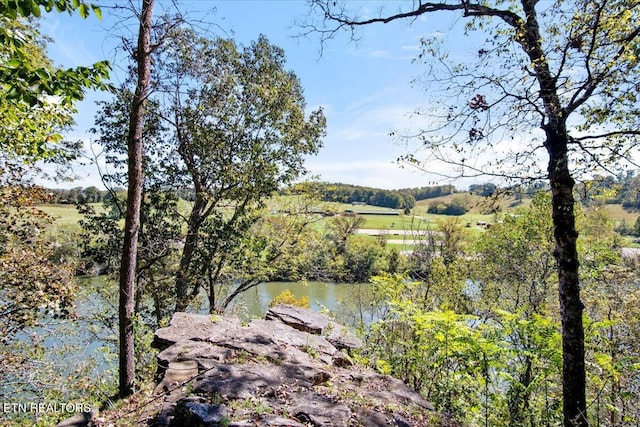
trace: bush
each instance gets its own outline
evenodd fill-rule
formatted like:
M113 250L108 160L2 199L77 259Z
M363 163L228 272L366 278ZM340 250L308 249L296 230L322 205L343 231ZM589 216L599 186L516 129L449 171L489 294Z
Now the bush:
M309 301L308 297L302 297L298 299L293 295L289 289L286 289L272 300L269 305L271 307L280 304L290 305L305 308L309 308Z
M462 197L454 197L449 204L435 202L431 202L426 213L435 214L448 215L453 216L457 216L462 215L469 211L469 206L467 200Z

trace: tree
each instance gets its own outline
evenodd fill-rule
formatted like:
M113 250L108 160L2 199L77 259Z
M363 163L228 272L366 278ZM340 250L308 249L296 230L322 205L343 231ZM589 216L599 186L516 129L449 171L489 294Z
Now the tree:
M143 136L145 109L151 76L151 31L154 0L143 0L140 17L136 58L137 72L137 83L129 115L129 129L127 135L128 161L128 185L123 246L120 267L119 290L119 393L120 397L125 397L133 393L135 377L134 336L134 326L133 321L138 237L140 222L140 207L142 198L143 172L142 168Z
M164 108L163 118L172 130L169 151L180 155L173 159L176 171L195 193L195 199L187 220L187 231L175 283L176 311L184 310L202 286L212 295L211 286L217 282L221 268L233 255L233 246L258 218L254 214L265 198L304 173L303 155L317 153L325 127L325 119L320 108L305 118L305 103L300 83L292 72L285 70L285 53L262 36L249 46L239 49L231 39L208 40L184 28L177 28L172 34L172 44L157 55L158 82Z
M46 54L44 38L39 34L34 18L40 16L42 6L48 12L54 9L71 13L79 8L82 17L87 17L90 9L99 16L99 8L84 3L62 0L12 1L0 3L0 114L2 121L0 132L0 219L2 231L0 235L0 276L2 280L0 311L5 333L3 339L8 343L25 327L37 325L46 317L73 317L76 286L72 280L74 266L59 255L58 245L46 231L55 220L34 206L47 201L47 192L33 184L32 178L41 172L33 164L41 159L61 166L76 154L77 146L63 143L60 133L71 124L74 102L82 98L84 90L103 86L102 80L108 76L108 64L102 61L91 68L82 67L65 70L54 67Z
M317 152L325 125L321 110L314 111L306 118L301 86L294 74L285 69L284 52L262 37L249 47L240 49L232 40L220 39L211 40L198 35L182 22L164 25L168 20L162 20L156 40L170 41L154 51L153 91L149 93L145 118L143 167L145 172L143 223L140 231L142 240L147 240L150 251L138 250L138 256L146 259L138 267L138 278L155 275L151 264L160 262L163 276L174 275L176 310L184 310L202 289L208 293L210 311L224 310L234 296L263 280L266 269L257 266L243 271L235 268L252 259L261 267L282 257L279 248L289 245L295 233L278 241L282 236L255 237L252 233L271 221L265 219L264 200L280 188L304 173L303 155ZM123 116L133 94L123 87L112 101L104 103L96 121L96 133L107 154L107 162L113 166L113 172L105 177L113 186L124 185L123 160L125 156L121 142L128 132ZM192 203L170 206L166 203L169 192L186 198ZM180 249L179 265L166 264L160 259ZM171 221L158 221L157 209L163 209ZM113 228L96 224L95 231L113 233ZM145 220L147 228L154 226L154 236L144 232ZM254 251L261 247L260 239L267 243L261 254ZM88 249L97 250L104 245L98 244Z
M474 265L473 279L479 283L482 290L484 302L488 303L490 308L495 307L515 313L520 311L525 319L530 319L533 314L547 314L552 303L550 291L557 280L555 272L555 263L552 257L553 243L549 196L545 193L540 193L533 198L530 208L516 210L513 214L507 214L501 224L492 225L491 231L480 236L475 245L477 256Z
M435 44L423 39L423 58L431 64L435 81L447 85L452 101L447 108L429 114L434 127L424 131L420 137L422 143L434 156L455 165L462 173L487 174L515 179L547 177L551 188L555 247L553 253L557 262L558 288L562 325L564 426L587 426L585 386L583 307L580 290L573 193L574 175L596 166L608 168L623 158L632 162L632 149L636 146L638 102L636 96L639 71L640 11L636 2L622 0L597 0L555 1L550 4L531 0L503 2L413 2L403 10L386 13L383 9L378 17L359 19L340 2L316 0L312 3L322 13L324 27L311 26L309 31L320 31L324 40L340 29L394 21L439 12L453 12L468 20L466 31L483 30L489 35L479 47L476 64L450 64ZM493 149L497 156L483 164L467 161ZM514 138L523 132L540 136L514 143L501 140L502 136ZM542 150L547 156L546 173L537 154ZM406 159L420 165L416 156L408 155Z

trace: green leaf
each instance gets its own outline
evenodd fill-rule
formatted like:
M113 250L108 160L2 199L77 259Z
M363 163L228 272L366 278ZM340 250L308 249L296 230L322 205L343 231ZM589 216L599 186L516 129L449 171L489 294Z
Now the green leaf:
M92 4L91 7L91 8L93 12L99 20L102 20L102 13L100 7L96 5Z
M89 15L89 8L85 3L81 3L78 9L79 13L82 18L87 18Z
M35 0L31 0L31 10L32 14L36 17L40 17L41 16L41 12L40 7L36 2Z

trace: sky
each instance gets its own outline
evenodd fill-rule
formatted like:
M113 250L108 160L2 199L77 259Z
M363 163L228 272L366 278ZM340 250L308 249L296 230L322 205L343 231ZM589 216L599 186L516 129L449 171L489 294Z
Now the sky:
M235 38L240 44L248 44L262 34L285 51L288 66L301 80L309 110L322 105L327 119L327 135L319 155L307 158L306 166L311 175L321 180L390 189L425 186L451 182L397 163L397 158L413 149L392 138L390 132L405 134L420 130L420 118L411 113L424 106L425 88L419 83L412 83L423 75L424 65L414 61L420 52L420 38L436 34L448 34L455 23L445 15L433 15L415 20L362 27L357 33L358 41L352 40L350 33L342 32L323 44L318 33L300 37L304 31L297 23L304 21L310 12L309 4L302 0L201 0L177 2L183 13L219 36ZM56 65L67 67L90 64L105 59L112 61L115 69L111 76L117 83L122 74L119 70L123 63L114 50L120 36L134 34L137 30L134 21L129 25L116 16L112 8L102 7L103 21L92 16L85 20L79 17L53 13L48 14L41 24L41 30L53 39L47 50ZM79 104L75 128L67 137L82 140L90 153L92 145L88 129L92 127L96 110L95 101L108 98L107 94L89 93L85 101ZM73 182L57 183L57 187L100 186L96 165L88 165L75 167L79 179ZM349 5L363 17L376 14L379 1L353 0ZM461 55L473 50L462 40L453 40L451 48ZM173 4L168 0L157 0L155 15ZM456 182L458 188L465 188L471 182ZM93 146L93 151L98 153L99 147Z

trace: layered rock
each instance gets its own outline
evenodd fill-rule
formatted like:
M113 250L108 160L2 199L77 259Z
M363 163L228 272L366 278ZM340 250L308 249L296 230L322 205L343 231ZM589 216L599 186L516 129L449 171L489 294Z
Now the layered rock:
M270 309L264 320L254 320L243 326L238 319L206 315L176 313L167 328L159 329L155 335L154 345L161 350L158 356L158 395L164 395L162 408L152 421L152 425L177 427L184 426L292 426L430 426L451 425L434 412L432 406L402 382L389 376L379 374L353 364L350 353L362 345L361 341L346 328L315 312L291 306L277 306Z

